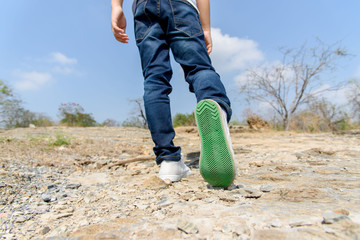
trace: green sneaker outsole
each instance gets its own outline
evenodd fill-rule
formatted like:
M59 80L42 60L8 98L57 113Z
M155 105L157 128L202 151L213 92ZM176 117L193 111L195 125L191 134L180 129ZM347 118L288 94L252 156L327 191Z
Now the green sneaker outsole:
M199 132L201 143L200 168L200 172L205 181L213 186L226 187L232 184L235 177L235 166L233 157L226 134L224 130L221 114L222 109L215 101L207 99L199 102L196 107L195 112L195 116Z

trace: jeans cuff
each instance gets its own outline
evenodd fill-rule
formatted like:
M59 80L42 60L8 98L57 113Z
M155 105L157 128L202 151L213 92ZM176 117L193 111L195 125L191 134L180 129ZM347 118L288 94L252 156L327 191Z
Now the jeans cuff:
M173 155L167 155L165 156L157 157L156 160L157 165L160 165L162 161L166 160L167 161L179 161L181 160L181 156L179 155L180 156L175 155L177 156Z

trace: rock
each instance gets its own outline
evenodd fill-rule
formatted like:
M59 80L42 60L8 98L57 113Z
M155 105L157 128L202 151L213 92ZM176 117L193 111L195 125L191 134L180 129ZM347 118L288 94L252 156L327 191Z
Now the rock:
M53 219L59 219L71 216L74 214L72 213L59 213L61 214L53 215Z
M274 219L270 224L271 227L278 227L279 228L283 226L282 221L281 223L280 219Z
M336 213L332 211L328 211L323 214L323 224L332 224L339 221L344 220L351 220L345 215Z
M161 208L166 207L171 205L176 201L167 198L165 197L163 198L162 198L160 202L156 203L157 206Z
M142 185L145 188L153 190L158 190L168 188L168 186L171 184L168 184L158 177L157 176L153 176L147 179L146 179Z
M23 223L27 221L29 219L25 216L18 216L15 221L15 223Z
M310 221L306 220L292 220L289 222L289 226L293 228L295 227L310 226L314 224Z
M56 197L49 194L45 194L45 193L41 195L43 201L46 202L52 202L57 200L57 199Z
M68 186L67 184L65 188L68 189L77 189L81 187L83 185L79 184L68 184Z
M224 196L219 196L219 199L226 202L231 202L232 203L237 201L237 199L236 198L231 196L223 195Z
M261 185L260 190L260 191L265 192L271 192L273 190L273 186L271 185Z
M271 227L278 227L279 228L283 226L282 221L278 219L274 219L270 224Z
M246 198L254 198L256 199L261 197L262 196L262 192L258 191L258 190L246 187L245 186L244 191L247 193L243 196Z
M180 219L177 224L177 228L182 231L186 233L187 234L195 234L199 232L198 228L192 223L186 220L182 219Z
M47 184L47 188L48 190L57 188L57 185L56 184L50 183L51 184Z
M48 233L49 232L50 232L51 229L47 226L43 228L41 232L43 236L44 235Z

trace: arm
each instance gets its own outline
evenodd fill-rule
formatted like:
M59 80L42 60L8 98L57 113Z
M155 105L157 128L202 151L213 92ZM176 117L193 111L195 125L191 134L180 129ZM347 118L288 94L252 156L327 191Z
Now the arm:
M197 0L197 6L200 13L200 19L204 33L205 41L208 53L209 54L211 53L212 49L211 27L210 22L210 5L209 0Z
M115 38L120 42L124 43L128 43L129 38L127 34L125 33L126 27L126 20L125 15L124 15L122 6L123 4L123 0L111 0L111 6L112 10L111 19L112 30Z

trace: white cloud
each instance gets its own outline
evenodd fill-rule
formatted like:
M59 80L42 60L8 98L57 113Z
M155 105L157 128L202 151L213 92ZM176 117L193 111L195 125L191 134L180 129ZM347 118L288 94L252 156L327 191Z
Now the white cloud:
M340 105L344 105L348 104L348 98L349 94L354 86L352 85L348 85L344 87L337 90L331 91L327 91L321 94L321 97L323 97L334 104ZM323 88L325 89L330 87L331 86L327 85Z
M75 71L74 69L70 67L56 66L51 70L54 72L54 73L68 75L74 73Z
M34 71L30 72L23 72L19 70L15 72L15 74L19 79L14 85L16 89L21 90L37 90L43 86L48 83L53 79L51 74Z
M236 37L232 37L227 34L223 34L220 29L216 28L212 28L213 52L211 53L211 57L213 64L218 71L223 73L232 71L236 70L239 71L243 71L248 65L262 61L264 58L263 53L258 49L258 45L255 41L248 39L243 39Z
M263 76L267 75L266 76L267 79L273 82L278 80L279 74L281 74L285 80L289 80L293 79L295 73L294 72L289 66L285 65L279 61L274 61L272 62L264 62L262 65L255 67L252 68L252 71L257 73L258 75ZM248 77L250 73L246 71L239 74L234 78L235 82L238 86L240 86L244 84L248 81ZM276 70L281 69L281 72Z
M70 58L59 52L53 52L51 55L51 59L53 62L65 65L70 64L68 65L72 64L76 64L77 63L77 59L74 58Z

